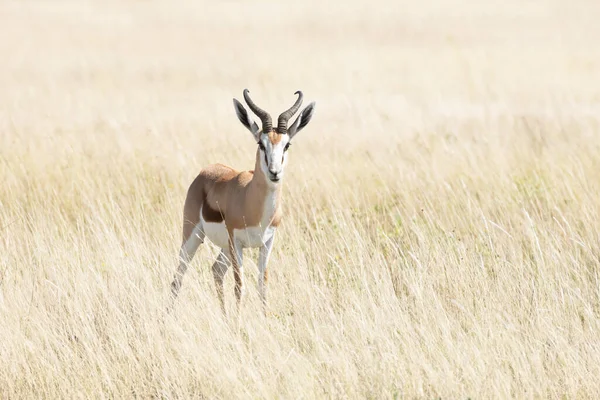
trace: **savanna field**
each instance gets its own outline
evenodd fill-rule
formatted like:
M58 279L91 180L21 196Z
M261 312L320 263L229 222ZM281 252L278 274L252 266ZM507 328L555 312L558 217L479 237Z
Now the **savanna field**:
M374 2L190 1L42 1L0 2L0 384L0 398L308 398L444 398L596 398L600 390L600 24L599 1L392 1ZM245 250L245 296L241 314L236 317L232 271L226 277L227 318L220 311L210 267L219 250L207 240L194 259L172 313L165 313L181 240L182 210L187 188L202 167L217 162L252 170L257 143L235 117L232 98L242 99L243 88L275 117L295 101L294 91L303 90L306 103L316 101L315 117L293 141L283 186L283 217L269 265L269 314L264 317L256 287L256 250Z

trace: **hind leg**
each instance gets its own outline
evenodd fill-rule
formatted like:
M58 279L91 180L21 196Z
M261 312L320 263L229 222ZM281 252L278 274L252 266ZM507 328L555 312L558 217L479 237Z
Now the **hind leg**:
M212 270L216 288L217 294L220 304L223 313L225 313L224 298L224 277L227 271L230 264L229 257L228 258L224 250L222 249L212 266Z
M238 312L240 310L243 293L243 250L240 243L235 240L232 233L230 233L229 248L229 254L233 269L235 285L235 289L234 290L237 302Z
M171 291L173 298L176 298L181 287L183 277L187 270L189 264L192 260L199 246L204 242L205 234L200 223L198 223L193 230L186 241L182 244L179 255L180 262L171 285Z

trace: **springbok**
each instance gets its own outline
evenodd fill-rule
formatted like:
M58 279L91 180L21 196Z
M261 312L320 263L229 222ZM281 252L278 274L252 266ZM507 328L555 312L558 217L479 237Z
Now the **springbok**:
M200 244L207 237L222 250L211 268L222 311L225 312L223 281L229 265L233 265L237 305L239 310L243 292L243 249L260 247L258 259L258 289L265 313L266 304L267 265L272 248L276 231L281 219L281 184L288 158L287 151L294 136L308 124L314 114L315 102L310 103L288 129L288 121L300 108L303 98L302 91L297 91L298 98L293 106L279 116L277 129L273 130L271 116L251 100L248 89L244 89L243 95L248 107L262 120L262 129L254 122L242 104L234 98L233 102L238 119L252 134L257 142L254 171L239 171L222 164L212 164L201 170L188 189L183 212L183 239L179 256L180 262L171 285L173 301L181 288L183 276Z

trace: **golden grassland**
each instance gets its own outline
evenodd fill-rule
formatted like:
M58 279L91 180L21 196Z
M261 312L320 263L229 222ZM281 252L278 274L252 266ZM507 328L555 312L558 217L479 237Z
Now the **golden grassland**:
M600 24L600 3L593 1L544 1L332 2L231 1L215 2L107 1L0 2L0 398L589 398L600 393ZM216 161L251 170L256 144L235 118L231 97L239 98L246 87L259 104L276 115L293 103L298 88L318 104L313 122L294 139L283 190L284 216L270 263L269 314L263 317L256 289L256 251L245 252L246 295L240 317L235 318L232 273L226 276L227 319L220 314L210 268L218 250L210 242L201 247L186 277L173 314L165 314L171 280L177 264L182 208L187 186L202 167Z

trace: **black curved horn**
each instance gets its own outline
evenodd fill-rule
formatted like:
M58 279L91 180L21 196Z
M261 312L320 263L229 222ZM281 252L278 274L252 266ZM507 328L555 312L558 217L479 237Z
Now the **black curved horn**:
M251 110L261 119L262 123L262 129L263 133L269 133L272 129L272 123L271 116L265 111L257 106L252 100L249 96L249 90L244 88L243 95L245 100Z
M303 94L301 91L297 91L293 94L298 94L298 98L292 107L291 107L280 115L278 119L278 123L277 132L280 134L287 134L287 124L289 119L297 112L301 105L303 100Z

